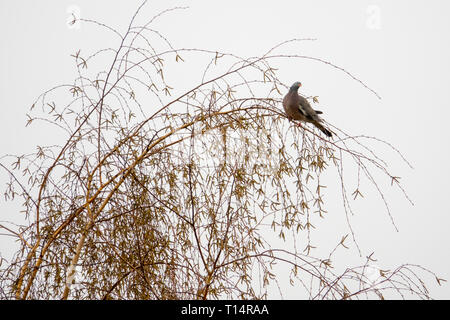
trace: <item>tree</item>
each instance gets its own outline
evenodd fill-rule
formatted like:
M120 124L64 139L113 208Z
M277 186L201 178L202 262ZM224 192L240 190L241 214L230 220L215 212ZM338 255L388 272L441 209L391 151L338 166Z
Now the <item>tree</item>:
M375 94L368 86L345 70L327 61L307 56L278 53L287 43L309 41L296 39L281 43L259 57L243 58L229 53L190 48L175 49L163 35L152 27L153 20L177 8L162 11L142 26L135 22L145 2L135 12L124 34L97 21L73 18L95 25L116 36L119 42L117 48L104 48L86 56L80 49L72 55L78 73L73 83L56 86L40 95L31 108L27 125L40 121L51 123L58 135L67 137L64 144L55 146L38 146L35 153L13 157L12 165L0 164L10 177L4 196L8 199L22 198L28 224L14 228L4 225L0 227L19 240L20 247L13 259L1 270L0 277L3 298L32 299L64 298L89 299L164 299L267 298L267 287L277 279L272 266L278 262L289 266L291 280L311 299L342 299L364 297L383 297L386 291L404 297L409 294L422 298L430 298L419 272L435 274L418 265L403 265L392 271L379 270L375 280L369 276L371 254L363 266L349 267L341 274L333 270L331 258L336 250L347 246L345 235L326 259L314 257L309 235L314 232L314 220L325 215L323 173L335 169L339 178L345 215L353 242L358 247L349 218L352 211L351 198L363 197L358 183L363 179L374 185L386 207L387 214L392 217L382 189L378 185L376 171L386 177L406 195L397 177L389 172L387 163L363 142L370 139L389 146L408 164L396 148L376 138L351 136L328 123L335 133L336 139L326 139L309 126L297 127L288 122L280 106L283 93L288 86L279 79L273 61L280 59L309 59L337 68ZM172 84L185 66L196 61L207 64L197 75L189 74L189 80L202 79L190 88ZM301 249L288 250L277 246L278 238L285 242L288 232L295 234L307 233L308 240ZM344 165L356 169L358 184L355 190L348 191L343 177Z

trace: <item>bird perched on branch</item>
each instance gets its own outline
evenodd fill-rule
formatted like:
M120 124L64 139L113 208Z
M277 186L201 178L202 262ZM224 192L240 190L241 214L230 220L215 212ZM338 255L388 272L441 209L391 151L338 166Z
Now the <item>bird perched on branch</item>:
M298 90L301 85L301 82L295 82L290 88L283 100L283 106L286 114L289 120L298 120L304 122L308 122L313 124L327 136L331 138L332 133L324 127L321 123L323 120L317 115L323 112L316 110L314 110L306 99L298 94ZM301 126L300 123L297 125Z

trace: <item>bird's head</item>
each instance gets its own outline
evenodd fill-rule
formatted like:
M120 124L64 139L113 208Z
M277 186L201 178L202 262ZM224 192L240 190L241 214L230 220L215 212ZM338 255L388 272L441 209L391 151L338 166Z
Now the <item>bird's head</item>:
M291 91L297 91L299 88L300 87L302 86L301 82L298 82L298 81L294 83L293 84L290 88Z

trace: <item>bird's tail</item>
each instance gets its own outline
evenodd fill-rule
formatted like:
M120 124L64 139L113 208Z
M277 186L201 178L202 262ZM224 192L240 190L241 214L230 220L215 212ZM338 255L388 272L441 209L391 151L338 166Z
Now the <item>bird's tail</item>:
M331 137L332 135L332 133L323 126L323 125L316 121L313 122L316 127L324 133L327 137Z

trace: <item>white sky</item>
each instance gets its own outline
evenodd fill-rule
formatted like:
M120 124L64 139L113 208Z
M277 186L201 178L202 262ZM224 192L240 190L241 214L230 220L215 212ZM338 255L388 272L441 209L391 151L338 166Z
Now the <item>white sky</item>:
M392 198L392 211L400 232L396 234L385 212L371 212L372 201L378 201L375 193L367 200L368 206L355 217L353 224L364 255L373 252L382 266L394 267L407 262L423 265L450 281L450 212L447 198L450 194L449 140L450 134L446 123L449 115L450 63L450 2L434 0L400 1L385 0L255 1L161 1L150 1L144 11L146 19L162 9L178 6L190 6L188 10L177 11L159 20L155 27L169 39L174 47L195 47L236 53L241 56L253 56L261 54L280 42L293 38L317 38L317 41L302 44L300 53L326 59L353 73L381 95L381 101L359 84L336 70L313 62L285 61L279 65L279 76L286 82L302 81L304 92L318 96L327 120L348 133L375 136L394 144L410 161L415 168L411 171L395 157L393 167L399 170L402 181L415 204L412 208L400 195ZM141 1L64 1L12 1L0 0L0 38L2 42L0 53L0 155L33 151L35 145L48 138L49 132L43 130L29 134L30 130L24 128L25 114L37 96L52 86L72 80L75 75L70 55L80 48L85 52L115 44L96 36L92 26L81 25L80 29L67 28L68 8L72 5L80 9L82 17L95 19L123 29ZM450 284L439 287L429 278L432 297L450 299ZM16 208L0 197L0 221L9 219ZM333 217L323 221L323 234L333 229ZM1 240L0 252L7 254L10 244ZM0 171L0 184L6 181L4 173ZM341 238L330 238L333 244Z

